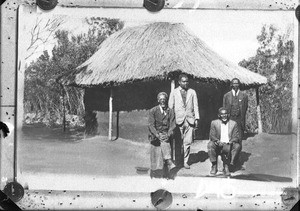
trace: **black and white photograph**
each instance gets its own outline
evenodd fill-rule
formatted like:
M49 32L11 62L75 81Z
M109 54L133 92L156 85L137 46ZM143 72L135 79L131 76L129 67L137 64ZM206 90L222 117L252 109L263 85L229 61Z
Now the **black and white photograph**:
M15 124L17 132L17 160L15 165L18 182L28 191L18 205L24 209L160 209L181 210L186 209L209 210L290 210L297 197L297 192L293 199L282 197L299 184L297 131L298 127L297 106L298 92L298 21L292 8L268 10L231 9L229 4L222 9L200 8L215 5L207 1L187 1L191 3L184 8L184 1L165 1L156 1L157 6L163 2L165 7L159 11L148 11L145 1L142 8L110 7L66 7L58 5L54 9L46 11L38 7L34 11L30 5L21 5L18 10L17 47L17 118ZM80 193L94 192L91 196Z

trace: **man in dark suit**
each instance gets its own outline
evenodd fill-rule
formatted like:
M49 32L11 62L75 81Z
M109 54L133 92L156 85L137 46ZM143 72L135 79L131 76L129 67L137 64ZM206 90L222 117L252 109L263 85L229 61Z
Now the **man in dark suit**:
M208 153L210 160L212 163L211 174L214 175L217 173L217 155L221 154L222 159L223 163L223 171L224 175L228 176L230 175L229 168L234 166L235 160L238 153L241 147L239 140L240 139L239 135L238 126L235 121L229 119L229 114L226 108L223 107L219 109L218 114L219 119L211 121L210 135L209 136L210 140L207 146L208 148Z
M246 114L248 107L248 98L247 94L239 89L240 85L240 80L236 78L235 78L231 80L231 84L232 90L226 93L223 98L223 107L227 108L227 111L228 109L230 115L230 119L233 120L237 122L240 135L242 141L245 129L245 122Z
M156 170L163 170L164 165L166 162L169 172L176 167L171 158L171 152L170 139L173 135L173 131L176 126L174 113L172 109L168 108L167 104L167 100L168 96L165 92L160 92L157 97L159 105L158 105L149 110L148 128L149 130L149 140L151 144L150 158L151 162L151 173Z
M191 169L188 163L190 152L190 146L193 140L193 128L198 126L198 122L200 118L199 113L197 94L193 89L189 88L189 80L187 75L181 74L179 77L179 84L180 86L173 90L170 95L169 102L169 107L174 110L176 123L179 129L181 134L181 138L183 141L184 165L185 169Z

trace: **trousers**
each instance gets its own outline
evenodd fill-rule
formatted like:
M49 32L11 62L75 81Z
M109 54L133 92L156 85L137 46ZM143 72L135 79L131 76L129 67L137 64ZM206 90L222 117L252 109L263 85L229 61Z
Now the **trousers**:
M170 143L166 142L161 142L155 146L156 145L151 144L150 153L151 170L163 169L164 161L171 159L171 148Z
M178 125L181 134L181 138L183 142L183 149L184 159L184 163L187 163L189 158L190 152L190 147L193 140L193 129L192 125L190 125L186 119L185 119L183 123L180 125Z
M211 162L217 162L217 156L220 155L221 155L222 159L223 162L227 163L229 162L234 165L238 154L240 151L241 145L238 143L234 142L230 148L229 145L223 146L225 147L216 145L216 143L210 140L207 146L208 150L208 154Z

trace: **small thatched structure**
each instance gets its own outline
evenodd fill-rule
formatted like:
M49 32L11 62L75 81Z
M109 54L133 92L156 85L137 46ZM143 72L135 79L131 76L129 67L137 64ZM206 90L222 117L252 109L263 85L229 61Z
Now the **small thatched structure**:
M173 80L177 79L180 70L195 79L192 87L196 90L198 94L201 119L206 131L210 121L216 116L217 109L222 103L223 94L228 90L230 80L236 77L239 78L245 88L258 87L259 85L267 82L266 78L258 74L233 64L226 60L210 49L207 45L191 32L182 24L176 24L160 22L136 27L126 28L113 34L109 37L99 46L99 50L89 59L77 68L61 78L60 82L66 85L76 86L85 88L85 103L87 111L97 110L98 111L129 111L137 109L148 109L152 107L156 104L156 94L160 91L165 91L169 93L171 90L170 82ZM173 89L175 85L174 80L172 86Z

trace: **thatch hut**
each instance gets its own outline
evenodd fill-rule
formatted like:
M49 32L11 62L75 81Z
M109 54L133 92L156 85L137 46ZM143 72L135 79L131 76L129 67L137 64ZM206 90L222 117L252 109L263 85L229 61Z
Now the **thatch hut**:
M110 111L110 122L111 120L111 111L128 111L152 108L156 103L156 94L160 91L165 91L169 93L175 86L175 81L181 71L187 74L194 79L192 86L198 93L202 130L206 135L209 126L209 122L215 117L217 109L222 103L223 94L229 89L230 80L236 77L239 78L244 88L256 88L260 85L266 83L267 79L259 74L255 73L231 63L220 56L212 50L202 41L190 31L186 28L184 24L174 23L159 22L135 27L129 27L115 33L109 37L99 46L99 50L89 59L77 68L61 78L60 82L66 85L76 86L85 88L85 100L86 111ZM109 136L111 137L111 127Z

